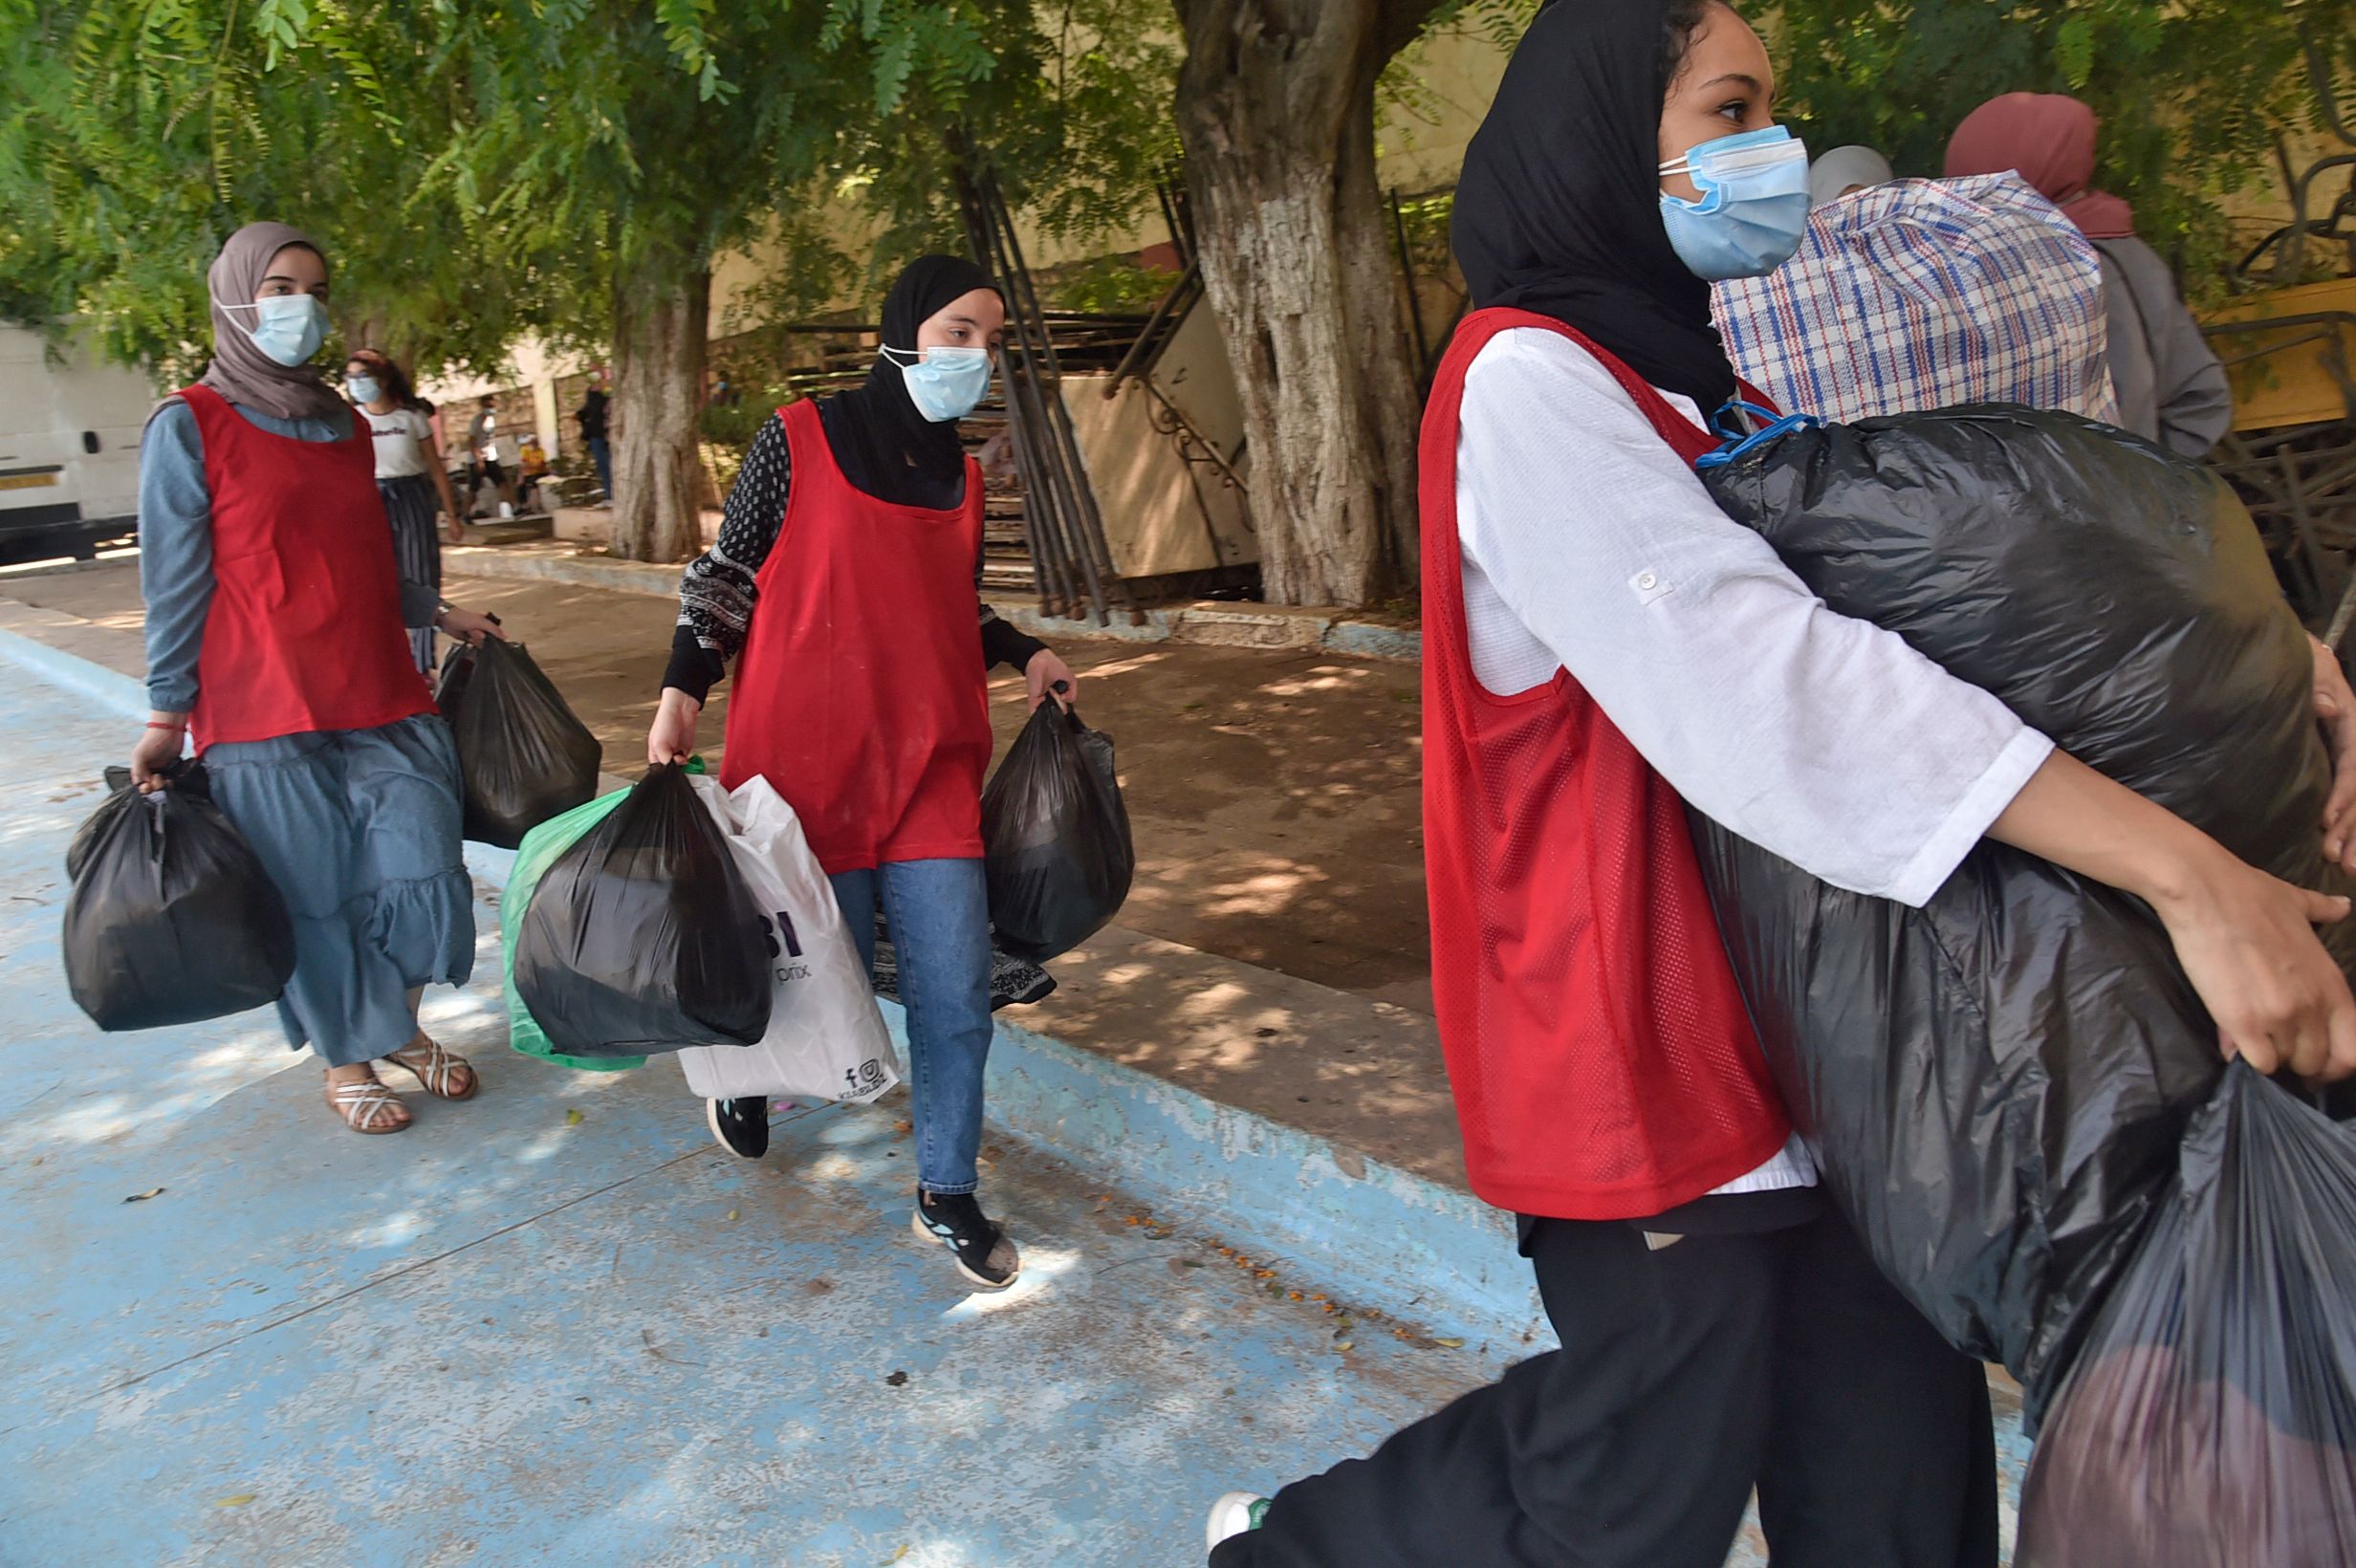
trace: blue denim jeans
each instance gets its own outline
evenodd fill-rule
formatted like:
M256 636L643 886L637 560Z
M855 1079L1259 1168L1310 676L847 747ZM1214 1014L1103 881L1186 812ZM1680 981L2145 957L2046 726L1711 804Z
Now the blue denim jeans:
M610 502L613 498L609 439L603 437L587 438L586 443L605 499Z
M880 895L896 950L910 1057L908 1068L920 1187L943 1195L973 1192L978 1185L976 1163L983 1121L985 1066L993 1030L990 1007L991 946L983 861L978 859L939 859L898 862L832 876L830 882L866 969L874 967L875 912Z

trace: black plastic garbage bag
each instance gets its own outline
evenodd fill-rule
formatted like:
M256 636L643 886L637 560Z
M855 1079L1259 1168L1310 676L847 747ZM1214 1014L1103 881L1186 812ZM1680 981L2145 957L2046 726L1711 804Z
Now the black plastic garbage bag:
M1131 883L1135 861L1129 825L1118 782L1112 740L1051 699L1036 709L985 789L982 805L989 907L1000 950L1036 964L1069 951L1102 927L1122 906Z
M1921 911L1836 889L1696 817L1696 835L1729 946L1786 1102L1820 1154L1826 1185L1883 1268L1956 1347L2009 1366L2023 1383L2033 1423L2178 1174L2178 1143L2224 1073L2215 1032L2149 908L2032 857L1983 842ZM2320 824L2329 767L2312 718L2312 654L2243 508L2214 473L2127 434L2061 414L1985 405L1791 433L1707 476L1720 506L1759 532L1831 608L1890 628L1959 677L1987 688L2077 756L2201 825L2245 859L2310 888L2351 890L2321 859ZM2356 928L2324 933L2345 968L2356 954Z
M516 992L557 1054L578 1056L634 1056L695 1046L756 1043L768 1028L774 984L764 926L720 831L679 767L652 767L624 801L547 869L534 887L518 934L513 971Z
M2022 1568L2312 1568L2356 1562L2356 1128L2335 1123L2245 1066L2234 1066L2214 1100L2196 1113L2182 1145L2181 1171L2164 1190L2148 1233L2057 1395L2030 1467L2016 1561Z
M435 690L435 704L446 719L454 722L460 709L474 668L474 649L465 642L455 642L445 654L440 678Z
M452 725L464 787L464 837L499 847L515 849L528 830L592 798L597 792L601 748L522 645L488 637L478 648L460 643L446 659L436 703Z
M66 868L73 884L66 905L62 944L70 992L99 1029L114 1032L197 1022L253 1010L278 999L294 968L294 938L285 901L248 843L210 801L200 766L186 761L171 772L172 787L145 796L121 784L77 832L68 850Z

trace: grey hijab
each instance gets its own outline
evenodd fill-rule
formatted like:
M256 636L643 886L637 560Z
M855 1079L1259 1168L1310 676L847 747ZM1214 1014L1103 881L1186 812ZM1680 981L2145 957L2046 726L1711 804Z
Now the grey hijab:
M283 366L264 354L251 338L253 311L225 309L225 305L251 303L273 257L288 246L302 246L324 257L318 247L298 229L274 222L256 222L241 228L229 237L207 272L214 340L214 357L199 382L229 402L282 419L317 418L343 412L349 405L312 365Z
M1811 209L1837 200L1851 185L1874 186L1890 183L1896 178L1890 163L1880 152L1865 145L1850 144L1833 148L1815 159L1810 171Z

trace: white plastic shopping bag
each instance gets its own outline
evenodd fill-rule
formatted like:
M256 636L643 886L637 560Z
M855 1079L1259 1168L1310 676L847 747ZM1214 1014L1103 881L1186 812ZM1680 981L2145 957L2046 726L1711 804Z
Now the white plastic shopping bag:
M713 778L696 776L691 782L724 831L737 866L762 914L775 974L771 1024L756 1045L696 1047L677 1052L691 1091L706 1099L785 1097L862 1102L878 1098L900 1081L892 1044L828 880L809 848L796 814L764 779L755 777L729 793Z

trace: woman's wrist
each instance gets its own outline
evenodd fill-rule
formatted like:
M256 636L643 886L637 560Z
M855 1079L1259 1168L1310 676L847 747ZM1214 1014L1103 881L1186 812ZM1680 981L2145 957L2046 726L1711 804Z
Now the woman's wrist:
M2168 918L2212 898L2242 866L2214 838L2170 810L2124 787L2058 750L2051 754L1988 831L1990 837L2143 900Z
M2176 818L2180 830L2156 838L2146 853L2137 856L2131 879L2123 888L2149 903L2166 923L2215 900L2217 889L2236 872L2243 868L2240 861L2206 834Z
M675 699L700 713L701 708L704 705L704 700L678 686L666 685L660 693L660 701L668 705Z
M153 730L186 730L187 714L184 711L152 709L144 727Z

